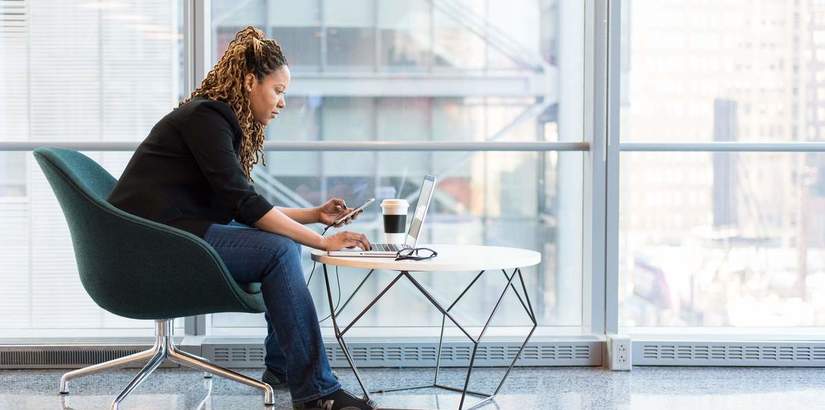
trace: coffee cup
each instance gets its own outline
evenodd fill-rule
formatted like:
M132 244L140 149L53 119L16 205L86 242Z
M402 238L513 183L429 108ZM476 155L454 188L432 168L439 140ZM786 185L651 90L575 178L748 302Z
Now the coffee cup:
M403 244L406 239L406 219L409 203L403 199L384 199L381 204L383 218L385 237L386 243L393 244Z

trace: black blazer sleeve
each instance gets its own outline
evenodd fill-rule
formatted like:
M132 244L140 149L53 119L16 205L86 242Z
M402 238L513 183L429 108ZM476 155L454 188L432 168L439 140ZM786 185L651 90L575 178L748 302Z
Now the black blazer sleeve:
M194 157L204 176L217 197L226 207L233 210L235 220L251 226L274 206L257 193L243 172L238 155L234 147L235 139L231 124L218 107L213 104L199 104L190 114L190 118L182 124L178 124L180 134Z

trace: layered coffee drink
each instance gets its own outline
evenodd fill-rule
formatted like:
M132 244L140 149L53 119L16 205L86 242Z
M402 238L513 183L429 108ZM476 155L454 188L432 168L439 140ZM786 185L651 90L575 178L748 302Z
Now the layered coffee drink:
M384 228L386 243L403 244L406 239L406 219L409 206L408 202L403 199L384 199L381 204L383 216Z

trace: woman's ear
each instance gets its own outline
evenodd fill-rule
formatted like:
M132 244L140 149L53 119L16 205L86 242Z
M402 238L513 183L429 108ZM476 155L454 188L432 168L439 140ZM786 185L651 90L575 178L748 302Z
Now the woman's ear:
M255 85L256 79L254 74L252 73L248 73L245 75L244 82L244 87L247 92L251 92L252 89Z

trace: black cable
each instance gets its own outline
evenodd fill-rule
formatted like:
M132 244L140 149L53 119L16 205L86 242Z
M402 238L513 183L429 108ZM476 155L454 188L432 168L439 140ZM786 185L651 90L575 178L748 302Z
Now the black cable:
M341 295L341 287L339 274L338 270L338 266L336 266L336 280L338 293L337 298L334 309L328 315L318 321L319 324L330 318L332 314L332 312L337 311L340 305ZM313 261L313 266L311 270L310 274L307 280L306 285L308 288L314 273L318 261ZM333 225L329 225L322 231L321 236L324 236L326 232Z
M338 272L338 268L336 265L336 279L337 289L338 291L337 298L334 309L333 311L337 311L339 309L341 298L341 293L342 295L340 280ZM330 318L332 313L330 311L330 314L319 320L319 324L325 321Z
M311 272L308 279L307 280L306 285L309 286L309 282L310 283L314 273L314 271L316 267L317 262L313 260L313 266L311 270ZM333 225L330 225L325 227L321 234L322 238L324 236L326 232Z
M313 276L317 261L313 261L313 268L312 266L311 272L307 280L306 285L308 288Z
M318 321L319 324L325 321L331 317L332 313L333 312L338 310L340 305L342 291L341 293L341 286L339 274L338 270L338 266L336 266L336 280L338 295L337 293L337 298L334 309L328 315Z

